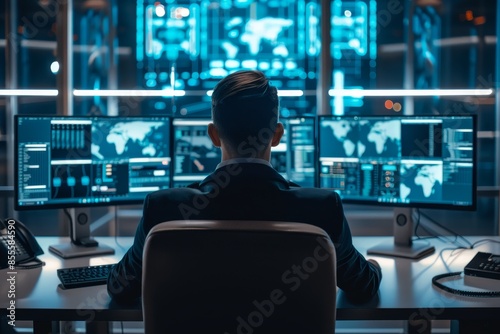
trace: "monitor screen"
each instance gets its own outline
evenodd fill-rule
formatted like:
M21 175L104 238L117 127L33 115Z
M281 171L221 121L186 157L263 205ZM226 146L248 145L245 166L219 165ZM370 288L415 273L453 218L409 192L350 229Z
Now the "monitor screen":
M170 150L170 119L165 117L97 117L31 116L16 116L15 121L16 172L15 183L16 209L34 209L141 203L148 193L169 187L171 154Z
M319 116L319 187L332 189L339 193L345 203L382 204L400 206L451 209L475 209L476 199L476 170L475 166L476 144L476 132L475 115L457 116L356 116L352 117L340 116Z
M174 145L174 162L173 187L183 187L195 182L201 181L213 171L221 161L221 152L219 148L214 147L207 133L207 127L211 120L207 118L202 119L176 118L173 121ZM315 185L315 117L298 117L296 118L283 118L279 120L284 124L285 133L279 145L271 149L271 165L286 179L302 186L311 187Z
M172 180L173 182L173 187L183 187L195 182L201 181L209 174L215 170L217 166L221 161L221 153L220 148L215 147L212 143L207 131L207 127L212 119L199 119L177 118L173 120L174 147L173 149L175 166Z
M315 127L315 117L297 117L295 118L280 118L280 122L283 123L285 132L279 145L272 148L271 159L271 163L276 170L286 179L295 183L303 187L315 187L316 174Z

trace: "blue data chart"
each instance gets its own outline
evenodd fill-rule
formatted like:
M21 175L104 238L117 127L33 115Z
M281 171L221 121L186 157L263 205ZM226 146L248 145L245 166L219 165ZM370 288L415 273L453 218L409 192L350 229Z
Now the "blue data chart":
M359 56L364 56L368 54L369 38L369 20L367 3L360 1L334 1L332 8L333 9L331 18L332 32L332 56L336 59L342 59L343 55L342 51L353 51Z
M208 35L207 43L203 45L201 54L203 79L222 78L232 71L240 69L258 69L264 71L268 77L284 80L294 80L295 89L303 88L303 81L317 74L307 72L316 68L315 63L320 50L318 4L287 0L275 1L251 0L253 1L221 1L217 7L208 2L202 2L202 14L207 16L207 25L202 25L202 31ZM288 89L292 88L289 84Z
M174 110L182 110L182 104L188 105L190 110L201 110L201 115L206 112L207 92L212 90L218 81L230 73L241 69L257 69L263 71L279 90L288 92L284 96L294 95L292 101L283 101L282 107L290 114L308 112L314 107L315 98L311 97L309 102L306 95L316 89L318 62L321 47L320 38L320 8L319 1L266 0L212 1L164 1L138 0L137 5L137 57L138 67L141 72L139 86L152 89L174 89L182 92L183 98L175 98ZM165 108L165 103L152 106L157 109ZM184 111L180 114L187 115L200 112L188 112Z
M174 4L170 0L168 3L148 0L137 0L137 46L136 55L139 69L143 69L143 78L140 84L146 88L157 89L186 89L186 87L196 87L199 83L199 58L201 30L200 5L190 1L179 1ZM193 73L189 78L177 78L176 68Z
M355 89L375 88L377 49L377 5L375 0L349 1L333 0L331 4L331 45L332 67L332 90ZM342 115L353 108L363 107L365 101L360 97L332 96L332 113L336 115Z

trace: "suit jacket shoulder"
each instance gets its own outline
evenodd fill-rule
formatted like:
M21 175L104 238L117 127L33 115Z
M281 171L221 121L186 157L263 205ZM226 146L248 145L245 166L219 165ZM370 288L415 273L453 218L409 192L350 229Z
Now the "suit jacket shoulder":
M188 210L190 206L194 206L196 203L196 198L200 198L203 194L200 190L188 187L183 188L177 188L167 189L151 193L145 198L143 217L146 230L148 231L156 224L169 220L186 220L187 216L185 213L183 216L182 212Z

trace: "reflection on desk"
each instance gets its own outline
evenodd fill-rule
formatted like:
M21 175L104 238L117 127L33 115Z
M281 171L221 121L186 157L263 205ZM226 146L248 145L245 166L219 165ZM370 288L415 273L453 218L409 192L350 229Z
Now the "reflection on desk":
M38 267L31 269L20 269L16 270L15 279L15 286L17 287L15 293L15 298L18 299L28 298L32 292L35 286L39 280L42 272L42 267ZM10 284L3 284L3 281L0 287L0 296L8 298L10 288ZM9 275L10 271L6 270L0 271L6 273L2 277L2 282L5 276L7 279L14 275Z

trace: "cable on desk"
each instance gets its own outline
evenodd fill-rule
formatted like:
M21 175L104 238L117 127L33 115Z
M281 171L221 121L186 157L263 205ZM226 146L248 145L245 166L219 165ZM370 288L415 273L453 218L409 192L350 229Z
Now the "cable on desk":
M474 249L481 244L488 242L500 244L500 241L492 239L484 238L486 239L481 239L471 244L471 247L457 246L458 247L448 248L444 248L439 252L439 256L441 259L444 265L449 272L451 272L447 262L443 257L443 253L446 251L451 251L451 252L450 256L454 256L455 251L459 251L461 252L465 250L470 250Z
M73 232L73 223L72 218L67 209L68 208L64 208L63 211L66 215L68 217L70 229L70 237L71 241L73 244L77 244L73 237L74 233Z
M425 213L421 211L421 215L425 217L429 220L434 224L441 228L450 233L455 237L455 241L452 243L457 243L455 242L459 239L463 240L468 247L465 247L472 249L473 247L472 243L463 236L448 228L441 224L431 217Z
M417 216L414 232L417 239L436 238L442 241L451 243L457 245L456 247L442 249L439 253L439 257L445 266L448 273L441 274L437 275L432 278L432 284L436 287L450 293L463 296L476 297L496 297L500 296L500 291L477 291L463 290L450 287L443 284L438 281L444 278L461 276L463 272L451 272L447 262L444 258L443 255L445 251L451 251L450 256L454 256L454 253L458 251L462 252L465 250L470 250L475 248L482 243L489 242L500 244L500 241L492 239L485 238L472 243L463 236L437 222L435 219L417 209L418 217ZM423 226L420 226L420 217L423 216L439 227L448 232L454 236L454 240L450 241L445 237L437 235L431 232ZM422 237L418 235L418 228L419 226L425 231L431 235L431 237ZM463 242L458 242L460 238Z
M440 236L436 235L432 235L434 234L432 233L422 225L421 227L420 222L421 214L419 209L415 210L415 211L418 215L418 217L416 219L414 218L416 222L414 229L414 234L417 240L431 239L435 238L440 239ZM418 235L418 229L419 227L429 234L431 235L429 236L424 237Z
M451 251L450 257L453 256L456 251L460 251L461 252L468 249L469 248L459 247L455 247L453 248L443 248L439 253L439 257L443 263L446 268L447 271L450 272L452 272L451 271L446 260L444 259L443 255L445 251ZM453 259L452 263L454 261Z
M444 238L441 236L434 234L424 226L420 224L420 219L421 217L419 208L415 211L419 214L418 215L417 219L415 219L416 222L414 230L415 240L416 240L437 239L445 243L449 242ZM431 236L424 236L426 237L420 236L418 234L418 229L419 227L429 234Z
M418 236L417 230L416 230L419 224L420 220L420 215L424 216L434 224L453 235L455 239L452 241L447 240L447 238L443 236L441 236L434 234L434 238L435 237L444 242L449 242L454 244L458 244L458 239L460 239L464 241L464 242L467 246L460 245L460 247L471 249L473 248L473 244L463 236L448 228L439 223L434 219L428 215L418 209L417 210L417 211L419 215L415 230L415 235ZM433 235L430 231L423 226L420 227L430 234Z
M463 296L478 297L496 297L500 296L500 291L478 291L462 290L453 288L445 285L439 282L440 279L445 278L457 276L461 276L463 272L450 272L452 273L447 273L434 276L432 279L432 284L437 287L441 289L450 293L459 295Z
M486 239L481 239L473 243L473 248L479 245L480 244L488 242L495 243L496 243L500 244L500 241L492 239L484 238Z
M500 291L477 291L463 290L457 289L450 287L438 282L441 279L449 277L460 276L462 275L462 272L451 272L447 262L443 257L443 252L451 250L450 256L453 256L453 253L457 251L463 252L465 250L470 250L485 242L500 243L499 241L492 239L485 238L477 241L473 243L470 243L470 247L459 246L452 248L445 248L440 251L439 255L444 265L449 272L447 273L437 275L432 278L432 284L438 288L450 293L459 295L463 296L476 297L496 297L500 296Z

